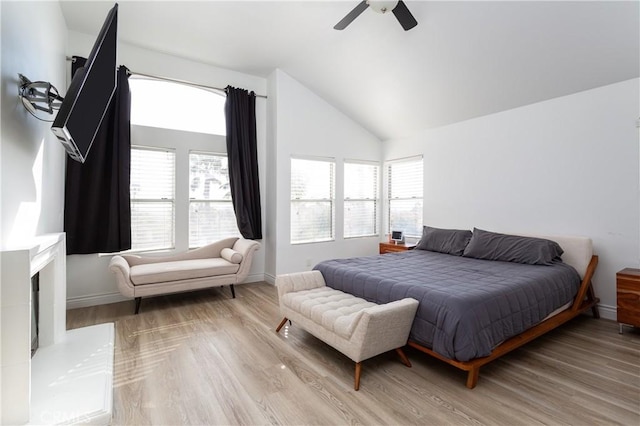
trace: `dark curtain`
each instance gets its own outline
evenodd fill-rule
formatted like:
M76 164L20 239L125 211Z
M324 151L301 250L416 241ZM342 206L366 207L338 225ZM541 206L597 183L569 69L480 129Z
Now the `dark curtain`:
M262 239L261 211L257 154L255 103L256 96L254 92L249 93L247 90L235 88L228 86L226 90L227 96L225 104L226 130L226 138L231 196L238 227L243 237L249 239Z
M108 111L105 116L84 164L67 158L65 190L64 227L67 239L67 254L80 254L116 252L131 249L130 170L131 145L130 140L130 120L131 102L128 79L128 69L120 65L117 76L117 86ZM74 57L72 75L85 64L85 58Z

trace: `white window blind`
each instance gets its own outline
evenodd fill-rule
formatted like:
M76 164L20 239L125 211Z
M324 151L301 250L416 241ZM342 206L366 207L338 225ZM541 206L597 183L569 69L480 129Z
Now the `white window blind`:
M131 203L131 216L132 250L148 250L169 249L174 247L174 243L175 191L175 152L167 150L140 148L133 147L131 151L131 179L130 183Z
M335 162L328 160L316 160L291 158L291 244L327 241L334 239L334 176Z
M240 236L231 199L228 168L228 157L223 154L216 154L192 152L189 156L189 181L190 185L189 224L189 247L199 247L224 238L235 236Z
M423 209L423 161L421 157L401 161L393 162L387 164L387 178L389 231L403 231L405 235L418 237L422 235Z
M377 235L378 178L379 166L374 163L344 161L344 237L347 238L369 236Z

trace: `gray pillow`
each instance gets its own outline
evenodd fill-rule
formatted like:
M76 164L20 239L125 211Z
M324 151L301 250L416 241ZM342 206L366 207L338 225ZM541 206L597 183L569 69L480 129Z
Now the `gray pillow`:
M563 249L555 242L547 239L520 236L496 233L474 228L472 237L463 254L464 257L470 257L479 259L503 261L537 265L550 265L555 262L560 261L560 257L563 253Z
M472 236L472 232L468 230L441 229L424 226L421 240L418 243L415 248L425 250L444 253L461 256L463 253Z

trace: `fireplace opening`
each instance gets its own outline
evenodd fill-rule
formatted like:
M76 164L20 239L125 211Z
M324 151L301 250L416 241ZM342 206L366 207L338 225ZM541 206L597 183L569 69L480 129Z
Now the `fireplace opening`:
M32 290L31 299L32 300L31 307L31 357L33 357L36 352L38 348L39 338L39 272L31 277L31 292Z

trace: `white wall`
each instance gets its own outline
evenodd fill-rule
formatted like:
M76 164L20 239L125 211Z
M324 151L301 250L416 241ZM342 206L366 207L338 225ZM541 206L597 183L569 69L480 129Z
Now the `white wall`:
M131 71L198 83L205 85L223 88L229 85L255 91L258 94L266 94L267 88L266 79L219 68L161 53L151 51L119 42L118 62L128 67ZM115 282L115 276L108 271L108 266L111 256L94 255L75 255L67 257L68 293L68 308L73 308L108 303L125 300L119 293ZM218 152L226 152L226 146L219 137L199 134L187 134L183 132L132 126L132 144L149 145L145 141L154 140L152 145L177 146L176 141L189 140L192 146L200 146L202 150L213 147ZM266 99L257 97L256 107L259 177L261 184L261 198L263 213L263 226L265 221L266 141ZM94 41L94 36L69 31L69 47L67 55L87 56ZM263 234L263 247L255 255L247 282L264 280L265 246L267 235ZM184 244L176 245L176 251L185 250ZM185 231L176 229L176 233Z
M50 82L64 94L66 90L65 63L67 32L65 22L58 2L4 2L0 3L1 13L1 49L2 53L1 72L2 79L1 98L0 179L1 209L0 245L5 246L21 242L36 235L62 231L63 225L64 173L65 152L50 130L51 124L39 121L27 112L18 97L18 72L33 81L41 80ZM42 112L41 117L51 120L55 117Z
M418 154L424 154L424 223L438 227L469 228L477 227L495 231L579 235L591 237L600 262L594 278L596 294L600 298L604 317L615 318L616 295L615 288L615 273L625 267L638 267L640 263L639 130L635 125L640 116L639 96L640 80L634 79L619 83L439 128L427 130L409 139L384 141L384 159L390 159Z
M379 140L339 111L281 70L276 70L269 78L270 129L268 156L269 174L267 201L268 206L267 228L275 240L269 242L270 247L266 273L267 279L272 280L278 274L307 270L322 260L341 257L377 254L379 237L356 238L344 240L342 236L343 204L341 199L343 192L343 176L342 171L344 159L381 161L381 144ZM336 173L335 240L330 242L290 245L290 159L292 155L331 157L336 159Z

